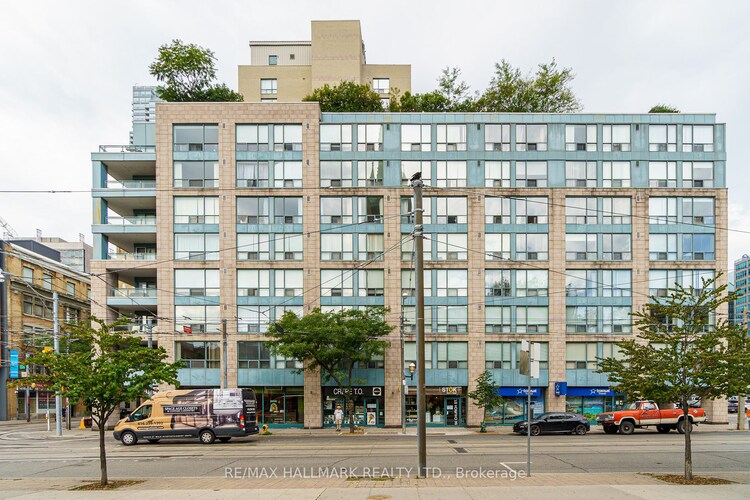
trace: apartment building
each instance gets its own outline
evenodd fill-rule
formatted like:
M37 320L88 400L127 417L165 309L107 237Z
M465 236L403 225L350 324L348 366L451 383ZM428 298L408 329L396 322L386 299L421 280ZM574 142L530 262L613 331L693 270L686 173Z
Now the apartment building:
M326 84L335 85L343 81L351 81L360 84L367 84L380 94L385 106L389 101L392 89L396 89L401 93L411 90L411 65L367 64L365 46L362 40L360 21L311 21L311 41L250 41L251 65L240 65L238 70L239 90L246 102L299 102L314 90Z
M182 387L219 387L222 368L222 327L226 327L228 384L256 389L262 422L277 425L316 427L330 425L339 390L316 374L295 374L301 362L272 355L264 343L268 323L288 310L303 314L316 306L326 310L377 305L390 307L388 319L395 326L386 355L357 368L355 419L364 425L400 426L403 410L409 423L416 422L415 381L409 378L405 409L400 403L403 372L415 359L412 191L407 181L418 170L425 182L426 377L429 425L479 425L482 414L465 396L482 370L490 369L506 403L491 412L491 423L508 424L524 417L527 379L518 370L520 340L542 343L541 375L531 380L533 413L566 410L592 415L621 402L604 375L595 373L597 356L618 355L615 342L635 334L630 314L675 283L696 286L727 266L727 210L725 128L712 114L599 114L321 113L316 103L159 103L153 143L135 149L93 152L94 244L93 272L103 277L92 285L93 314L113 320L119 313L133 317L133 329L145 315L155 319L154 336L173 358L187 363L180 373ZM726 405L705 403L712 422L726 421ZM398 325L403 314L406 344L402 367Z
M738 295L737 299L731 304L733 310L730 316L736 324L747 324L750 317L750 312L747 307L750 303L750 284L748 272L750 268L750 257L746 253L742 257L734 262L734 290Z
M2 276L0 280L0 314L3 332L3 382L0 386L5 411L2 419L24 419L28 413L30 417L42 417L48 410L53 414L55 409L55 393L35 386L27 395L24 386L6 387L5 378L12 380L22 379L37 367L27 365L24 360L35 353L53 334L53 292L58 292L59 302L58 317L61 328L84 319L89 315L89 296L91 281L87 275L62 263L60 252L33 240L0 241Z

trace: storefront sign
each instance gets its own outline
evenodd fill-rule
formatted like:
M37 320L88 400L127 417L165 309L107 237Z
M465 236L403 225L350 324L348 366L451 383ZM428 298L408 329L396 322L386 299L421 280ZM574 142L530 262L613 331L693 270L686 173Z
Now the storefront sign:
M518 396L528 396L529 392L527 387L501 387L495 389L495 393L501 396L507 397ZM529 394L533 397L537 397L541 396L541 387L532 387Z
M9 351L10 371L10 378L15 379L19 378L19 351L15 349Z
M614 392L611 388L605 387L568 387L567 392L567 396L586 396L595 397L614 396Z
M450 387L441 387L440 389L443 394L447 394L458 395L462 394L462 387L458 386L452 386Z
M383 389L382 387L353 387L351 390L351 395L357 397L381 397ZM325 393L335 396L343 396L349 393L349 389L339 387L329 388L325 388Z
M567 382L555 382L555 396L563 396L567 395Z

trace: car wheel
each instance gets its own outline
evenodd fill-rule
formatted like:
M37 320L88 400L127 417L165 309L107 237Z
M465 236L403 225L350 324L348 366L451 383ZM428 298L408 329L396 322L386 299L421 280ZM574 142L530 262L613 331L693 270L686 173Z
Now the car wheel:
M659 433L669 433L671 429L669 426L665 425L657 425L656 428Z
M532 425L530 428L530 434L533 436L537 436L541 434L541 428L537 425Z
M686 426L685 421L686 420L682 419L678 422L677 426L677 430L679 434L684 434L686 431ZM691 426L690 427L690 431L692 432L692 421L689 421L687 425Z
M127 431L121 435L121 441L123 445L127 446L131 446L136 444L138 440L136 435L133 432Z
M231 439L231 437L221 437L219 438L218 438L220 442L225 443L230 441Z
M576 435L585 435L587 432L586 426L583 424L579 424L575 427L574 431Z
M628 435L633 433L635 427L633 423L629 421L624 421L626 422L621 422L619 429L619 432L624 435Z
M148 439L146 440L150 443L154 443L154 444L159 442L161 440L159 439Z

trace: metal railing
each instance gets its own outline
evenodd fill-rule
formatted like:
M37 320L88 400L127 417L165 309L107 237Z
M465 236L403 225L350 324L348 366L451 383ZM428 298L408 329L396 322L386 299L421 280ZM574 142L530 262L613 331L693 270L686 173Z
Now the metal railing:
M155 152L157 147L154 145L99 145L99 152L132 153Z
M113 288L115 287L109 289L109 296L113 297L136 298L157 298L157 290L153 288Z
M148 253L138 252L134 253L120 252L112 252L108 254L108 259L113 260L156 260L156 253Z
M138 216L116 217L108 217L106 223L110 225L156 225L156 216L154 215L152 216Z
M107 189L152 189L156 188L156 180L108 180L107 185L106 184Z

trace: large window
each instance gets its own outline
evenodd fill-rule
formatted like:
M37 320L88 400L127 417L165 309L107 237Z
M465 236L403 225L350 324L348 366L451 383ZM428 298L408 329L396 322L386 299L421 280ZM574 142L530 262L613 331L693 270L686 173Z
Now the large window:
M683 152L714 152L714 127L711 125L682 125L682 148Z
M176 360L183 362L186 368L220 368L220 349L219 342L175 342L175 349L176 351L175 356Z
M509 224L511 219L511 211L510 207L511 203L510 199L506 197L485 197L485 223L490 224Z
M357 163L357 172L356 187L379 187L383 186L383 167L384 163L382 160L370 161L359 160Z
M275 235L274 248L274 260L293 260L297 261L303 259L303 238L302 234L285 234Z
M598 344L594 342L570 342L566 344L566 369L583 369L594 370L598 368L598 363L597 358L601 357L603 358L612 357L616 359L623 359L623 355L619 347L616 343L606 342L602 343L602 353L600 357L598 350Z
M401 161L401 172L402 186L409 186L410 178L416 173L420 171L422 175L421 178L426 185L429 185L431 178L431 161Z
M466 151L467 147L466 136L466 125L446 124L438 124L436 127L437 143L436 147L437 151Z
M382 151L383 147L383 124L361 124L357 126L357 151Z
M670 261L677 260L677 234L652 234L649 235L649 258L653 261Z
M525 233L523 234L516 234L516 260L528 260L532 261L539 260L548 260L548 234L539 234Z
M541 125L536 124L532 125L521 124L523 125L516 125L516 151L547 151L547 124Z
M466 187L466 161L437 161L436 181L435 185L438 187Z
M530 161L526 162L522 161L518 161L516 164L516 187L547 187L547 161Z
M516 212L516 224L548 224L548 202L546 197L529 197L527 198L515 198Z
M384 238L383 234L358 234L358 260L365 261L383 261L384 243Z
M437 342L437 369L464 369L468 368L468 344L465 342Z
M535 306L516 306L516 333L548 333L548 308Z
M198 297L219 296L219 269L175 269L175 296L186 297Z
M364 269L366 270L361 270L357 273L358 281L358 296L365 297L382 297L384 294L384 271L375 269Z
M366 197L361 197L357 198L358 208L358 222L375 223L382 223L384 214L384 202L382 197L370 196Z
M174 224L218 224L219 220L218 197L174 197Z
M265 161L241 161L237 163L237 187L243 188L246 187L254 188L258 187L262 188L269 187L269 162Z
M251 234L237 234L237 261L259 261L270 260L270 246L272 235L265 233L262 234L255 233Z
M628 261L632 259L631 246L631 233L604 233L602 236L602 260L623 261Z
M687 224L708 225L712 225L715 223L714 212L714 198L687 198L682 198L682 222Z
M627 152L631 150L631 125L602 125L602 133L603 139L602 150L606 152Z
M219 260L219 233L175 233L175 259L182 260L189 260L204 261Z
M173 152L196 152L200 151L213 152L218 151L218 125L173 125Z
M373 82L372 89L379 94L389 95L390 91L390 78L373 78Z
M431 151L431 127L429 124L425 125L411 124L403 124L401 127L401 151Z
M495 369L514 370L518 370L520 363L520 358L521 342L485 342L485 368L489 370ZM549 368L548 359L549 361L549 352L548 343L544 342L540 344L540 369L545 370Z
M271 354L269 349L263 341L242 341L237 343L237 347L238 369L271 369Z
M511 186L510 161L485 161L485 187L493 187L498 188Z
M566 309L566 331L569 333L598 333L598 308L595 306L568 306Z
M463 260L467 260L467 234L463 233L438 233L440 234L433 235L436 242L437 250L437 260L445 260L450 261Z
M511 307L509 306L485 306L485 333L493 333L498 334L507 333L511 333L512 328Z
M270 269L237 269L237 295L240 297L266 297L270 296Z
M649 127L649 151L654 152L676 152L676 125L657 125L651 124Z
M320 152L335 151L352 151L352 124L322 124L320 127Z
M179 188L212 188L218 186L218 162L214 161L174 161L174 187Z
M487 233L485 236L485 260L490 261L511 260L511 234L507 233Z
M616 225L629 224L631 223L631 198L623 197L619 197L615 198L611 197L604 197L602 200L602 224L612 224Z
M341 261L353 259L353 235L348 232L343 234L323 234L320 236L321 252L321 261Z
M352 187L352 161L320 161L320 186L325 188L328 187Z
M597 147L597 125L566 125L566 151L596 151Z
M462 306L436 305L432 306L435 322L433 326L433 332L444 333L468 333L468 306Z
M302 197L273 197L274 207L274 224L302 224Z
M566 187L597 187L597 165L595 161L567 161L565 165L566 173Z
M260 79L260 91L261 95L273 95L277 94L277 79Z
M603 179L602 186L615 188L626 187L630 187L631 182L630 167L630 162L622 161L608 162L606 161L602 163L603 169Z
M302 151L302 125L298 124L278 124L274 126L274 136L273 140L274 146L274 151Z
M677 212L678 198L674 197L670 198L664 197L649 197L649 223L662 225L665 224L677 224Z
M293 161L274 162L274 187L279 188L302 188L302 163Z
M715 256L715 238L714 234L682 234L682 260L714 260Z
M321 224L351 224L353 221L353 213L352 198L348 197L320 197L321 209Z
M589 234L567 233L566 236L566 260L573 261L597 260L598 256L597 249L597 234Z
M175 305L175 327L177 332L197 334L198 333L219 333L221 325L220 310L220 306L216 305L207 306L203 305Z
M510 151L510 124L489 124L485 126L485 151Z
M683 162L682 167L683 187L694 187L698 188L703 187L713 187L714 183L713 162Z
M435 198L435 210L438 224L463 224L467 223L467 199L463 197L452 197L448 198Z
M491 270L485 270L485 296L490 297L511 297L511 270L501 270L497 269Z
M32 285L34 284L34 269L32 268L27 267L23 267L22 274L23 272L23 278L24 282L25 282Z
M299 269L278 269L274 271L274 295L277 297L301 297L303 292L303 270Z
M649 162L649 187L677 187L677 169L676 162L653 162Z
M597 202L597 198L593 197L566 197L565 201L566 207L566 224L597 224L598 220Z
M468 274L467 270L449 269L451 270L438 269L433 271L436 276L435 280L436 286L436 296L441 297L466 297L468 293Z
M237 152L244 152L269 151L269 127L265 124L255 124L251 125L236 125L236 148Z
M521 297L525 297L548 296L548 270L515 270L515 276L516 296Z
M270 224L270 213L269 211L270 199L265 197L239 197L236 199L237 207L237 224Z

